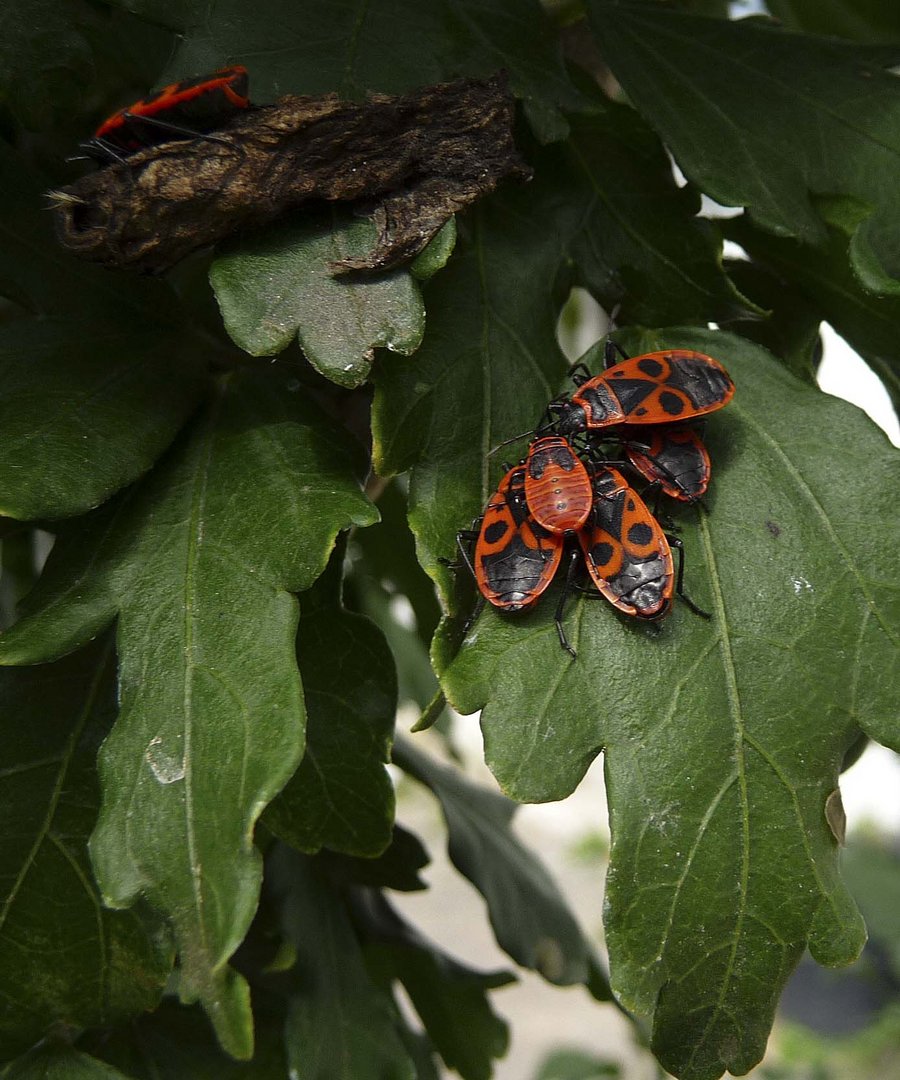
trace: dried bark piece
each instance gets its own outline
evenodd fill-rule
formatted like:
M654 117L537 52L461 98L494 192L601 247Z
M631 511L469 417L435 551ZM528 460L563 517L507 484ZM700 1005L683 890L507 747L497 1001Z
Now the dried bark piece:
M416 255L454 212L493 190L503 177L530 178L531 170L520 159L512 139L513 104L503 72L485 80L465 79L429 87L401 97L374 95L364 102L343 102L335 96L281 98L276 104L242 113L215 134L232 145L200 139L167 142L138 152L122 163L104 168L51 195L60 242L74 254L113 267L161 273L192 252L243 228L261 225L311 199L357 202L380 226L377 246L365 260L348 260L339 270L377 270Z

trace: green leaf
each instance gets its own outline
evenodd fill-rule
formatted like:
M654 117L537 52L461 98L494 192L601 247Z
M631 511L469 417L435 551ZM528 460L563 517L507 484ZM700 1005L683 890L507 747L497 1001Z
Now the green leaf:
M31 663L58 655L92 636L118 612L121 715L100 756L105 805L91 844L94 864L106 901L124 907L142 892L174 921L182 965L181 993L185 1001L201 998L227 1051L240 1058L252 1052L246 986L226 965L253 918L261 869L251 839L255 819L293 773L303 750L304 711L295 655L297 603L290 593L308 587L325 566L336 532L352 523L369 524L374 514L354 479L359 457L310 403L291 391L293 383L277 365L263 371L224 379L218 396L160 468L124 498L75 524L61 535L43 577L23 607L25 617L0 640L0 662Z
M297 635L297 654L307 711L306 750L299 767L265 815L265 824L280 838L298 850L313 853L323 847L353 855L377 856L390 844L395 801L393 786L384 765L389 759L397 700L397 683L392 654L380 630L366 618L343 610L336 595L332 602L303 608Z
M813 303L798 290L795 279L787 280L759 263L741 259L728 263L728 272L743 294L749 297L768 314L764 317L735 319L722 322L722 328L741 335L765 347L784 362L790 371L799 378L815 386L817 369L821 359L822 347L820 335L821 313Z
M164 325L166 330L181 326L183 319L171 289L161 280L114 274L65 252L56 239L48 209L47 180L36 172L27 160L0 137L0 188L5 196L0 204L0 293L40 316L61 316L79 321L81 333L89 340L97 339L100 350L113 322L117 327L138 326L144 333Z
M291 999L285 1032L288 1063L292 1075L301 1080L415 1080L417 1074L395 1028L395 1006L389 995L374 985L368 976L358 941L339 895L317 873L314 862L280 848L273 856L272 863L282 897L285 935L296 948L296 990Z
M537 857L516 838L510 824L517 805L497 793L473 784L457 771L442 765L415 748L411 741L403 738L395 744L394 762L429 788L439 801L448 827L448 849L452 863L484 896L494 933L500 946L520 965L538 972L551 983L566 985L588 981L592 949L551 877Z
M435 235L428 244L410 264L409 269L414 278L423 282L429 280L434 274L445 266L455 247L457 236L456 220L455 216L451 216Z
M5 824L0 852L0 874L4 883L0 900L0 994L5 1002L0 1017L0 1057L7 1058L37 1042L55 1024L78 1026L113 1024L154 1006L162 993L173 958L157 920L104 908L93 878L86 846L100 805L96 771L96 749L109 730L116 713L115 663L108 639L49 666L0 671L0 712L6 718L0 779L0 810Z
M631 107L598 100L597 113L572 120L572 137L563 147L547 149L535 165L553 171L560 203L572 214L566 224L569 252L577 265L579 282L587 287L608 311L619 305L618 317L623 323L637 322L647 325L667 325L675 319L704 324L743 312L747 306L721 269L721 242L709 222L696 216L700 210L700 196L692 187L678 187L673 180L670 159L656 136Z
M851 249L854 268L868 290L900 292L900 82L884 69L900 60L900 47L862 46L788 33L758 19L731 22L680 13L664 5L588 0L593 29L608 64L635 105L660 133L686 176L723 205L749 207L756 222L768 231L819 244L824 240L824 227L811 201L814 194L849 195L871 210L854 234Z
M408 355L418 349L424 329L425 313L419 289L406 269L376 274L341 274L333 266L340 260L365 256L377 239L377 226L368 219L352 219L348 213L335 210L302 216L257 232L252 239L242 237L222 250L210 268L210 280L216 292L226 327L236 344L254 356L272 355L284 350L296 337L314 368L338 385L353 388L367 379L376 346Z
M402 480L398 478L390 482L376 501L382 520L376 525L355 535L353 539L354 572L374 579L391 596L400 595L408 600L415 617L415 629L420 641L427 648L441 615L433 582L423 571L416 557L415 541L407 522L407 500Z
M420 891L429 887L417 872L429 864L430 858L424 846L417 836L396 823L392 831L391 844L376 858L362 858L336 854L326 850L320 853L319 858L332 880L344 883L350 883L378 888L388 888L399 891Z
M847 229L837 223L829 226L825 249L813 248L788 238L775 238L754 228L743 218L729 222L728 231L749 252L775 272L790 279L821 318L826 320L866 361L881 378L896 408L900 414L900 299L893 297L876 298L862 288L849 265Z
M886 4L881 0L767 0L766 6L771 15L778 19L788 28L814 34L845 37L865 43L878 42L893 46L900 38L900 10L894 4Z
M900 529L900 455L858 409L800 383L760 348L722 332L674 330L624 341L632 353L668 346L694 348L721 358L738 385L734 402L705 427L714 469L707 514L687 510L678 518L687 556L685 589L714 616L707 623L680 605L660 630L619 617L604 602L572 602L564 621L579 658L573 662L559 647L553 623L554 595L522 618L485 612L442 681L449 699L464 714L481 708L487 760L506 793L526 801L562 798L574 788L597 753L604 749L612 836L606 919L613 989L627 1008L653 1017L653 1049L668 1070L689 1080L747 1071L762 1055L780 988L806 945L821 964L850 963L865 941L862 923L839 876L836 842L826 820L826 803L837 785L842 759L861 728L887 745L900 746L897 722L900 552L882 542Z
M80 1040L80 1047L109 1062L135 1080L284 1080L287 1074L283 1043L284 1010L273 994L264 995L255 991L253 996L256 1045L253 1060L246 1062L237 1062L221 1050L207 1019L199 1007L187 1008L168 998L153 1012L146 1014L126 1027L89 1033Z
M373 4L356 1L323 6L315 0L262 0L251 10L237 0L217 0L212 4L191 0L174 9L169 0L118 0L121 6L184 32L180 48L172 60L170 72L183 74L216 69L225 57L249 62L253 74L253 100L265 101L285 93L322 94L333 90L344 98L361 98L368 92L396 93L462 76L484 76L505 68L515 94L523 99L528 117L543 141L565 137L566 127L560 108L578 109L584 102L567 75L556 33L536 0L438 0L424 5L413 0L381 0Z
M601 1080L601 1078L617 1078L621 1076L621 1069L618 1065L579 1050L569 1049L552 1051L544 1060L533 1080Z
M161 282L116 276L66 255L55 240L36 177L29 173L26 162L0 141L0 186L5 194L0 210L0 290L37 317L20 317L0 326L0 513L19 518L51 518L84 512L141 475L170 443L200 398L211 353L209 342L184 322L173 292Z
M7 1066L2 1073L3 1080L132 1080L132 1078L103 1062L66 1045L51 1044L39 1047Z
M460 964L424 938L400 917L383 896L372 893L358 915L367 943L365 949L367 961L377 980L385 985L396 980L402 983L432 1042L449 1068L457 1071L464 1080L491 1080L493 1060L504 1055L508 1046L508 1026L492 1010L487 991L515 982L513 975L505 971L479 972Z
M72 515L97 505L147 470L173 438L199 400L206 383L202 354L175 334L146 335L129 330L85 333L83 326L73 321L19 320L0 328L0 493L0 513L19 519L53 518Z

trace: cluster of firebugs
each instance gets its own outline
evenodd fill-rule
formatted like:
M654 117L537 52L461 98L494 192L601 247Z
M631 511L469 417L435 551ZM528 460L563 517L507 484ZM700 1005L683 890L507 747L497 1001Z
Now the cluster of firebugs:
M484 512L480 528L458 534L459 547L485 601L506 612L524 611L533 606L549 586L568 552L568 578L557 608L556 624L562 647L574 655L562 623L563 606L582 558L597 592L588 591L588 596L603 596L621 612L639 619L659 620L669 612L676 592L697 614L706 615L682 593L683 562L681 541L666 532L614 463L645 478L660 493L687 504L697 502L707 490L711 461L697 429L685 423L724 407L734 395L734 384L723 366L711 357L695 351L672 349L629 358L614 342L606 343L606 369L594 377L584 368L572 370L577 392L551 402L523 461L507 470ZM602 450L612 442L619 447L621 461L610 462ZM679 569L675 573L672 546L679 552Z
M627 616L656 621L669 613L675 593L700 614L704 614L682 592L683 562L681 540L668 534L615 464L645 478L659 493L692 504L704 495L710 478L710 458L697 430L688 423L728 404L734 393L734 384L720 362L700 352L672 349L628 358L614 342L606 343L606 369L594 377L584 368L573 370L576 392L550 403L543 423L522 462L507 470L485 509L479 529L459 533L460 548L485 601L506 612L525 611L534 605L550 585L568 552L568 576L555 615L561 646L574 655L563 628L562 611L578 565L582 558L597 592ZM173 139L199 137L221 142L212 132L232 115L250 107L247 68L236 64L209 74L174 82L106 118L83 148L91 157L120 162L140 149ZM621 460L611 461L602 448L617 443ZM672 546L679 552L679 568L675 573Z

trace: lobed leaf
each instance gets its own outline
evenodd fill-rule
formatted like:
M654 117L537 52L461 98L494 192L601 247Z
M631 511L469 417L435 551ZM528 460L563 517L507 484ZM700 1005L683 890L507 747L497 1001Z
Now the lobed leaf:
M900 554L882 542L900 527L894 491L900 481L899 455L859 410L800 383L761 349L726 333L674 330L628 341L634 353L667 346L692 348L720 357L735 379L738 394L727 410L710 418L705 435L714 462L708 513L686 512L678 519L688 558L684 588L714 616L708 623L680 606L660 630L619 617L604 603L573 602L564 621L579 658L574 663L558 646L549 596L533 614L506 619L491 610L478 620L442 681L448 697L462 713L481 708L487 760L506 793L525 802L562 798L574 788L597 753L604 749L612 836L606 919L613 989L626 1007L653 1017L653 1049L666 1069L688 1080L745 1072L761 1057L781 986L806 945L821 963L836 965L852 961L864 942L864 928L839 874L836 840L826 816L845 752L862 730L891 746L900 746L895 710L900 636Z
M395 745L394 760L405 771L430 788L439 801L448 827L448 849L452 863L483 894L497 942L519 965L536 971L551 983L562 985L588 982L594 952L545 867L516 837L510 826L516 805L498 793L476 786L454 770L438 764L404 738Z
M899 46L865 46L789 33L761 20L727 21L686 14L663 5L589 0L588 8L594 33L607 63L635 105L661 135L687 178L723 205L748 207L757 223L770 232L821 245L826 232L812 202L813 195L849 195L871 211L852 236L851 252L854 268L867 289L880 292L900 292L900 196L900 81L886 70L900 58Z
M343 610L336 594L318 605L309 593L300 600L303 608L297 635L297 657L303 683L307 717L305 754L298 768L266 813L265 824L281 839L299 851L314 853L322 847L352 855L373 857L382 853L390 843L395 804L393 786L384 765L389 759L397 700L397 683L393 657L380 630L365 617Z
M396 1007L390 996L369 979L360 947L341 899L317 872L312 861L279 849L273 859L282 898L285 935L296 949L296 991L292 994L285 1030L288 1065L298 1080L380 1080L384 1077L400 1080L416 1080L416 1072L396 1029Z
M492 1061L505 1053L508 1046L508 1031L506 1023L494 1013L487 992L515 981L507 971L480 972L460 964L426 939L402 919L385 898L378 894L369 894L358 904L357 919L364 937L366 958L377 982L386 986L395 981L401 982L424 1026L429 1039L448 1067L459 1073L463 1080L489 1080L492 1074Z
M251 839L255 819L291 776L302 754L305 717L295 655L297 602L289 593L307 588L323 569L337 532L352 523L369 524L374 514L358 487L359 456L277 368L224 379L220 394L160 468L125 497L75 524L60 537L44 575L24 606L24 618L0 639L0 663L31 663L59 655L94 635L118 613L121 715L100 756L105 805L92 841L92 858L107 903L127 907L141 892L173 920L181 958L183 1000L202 999L225 1048L236 1057L248 1057L252 1047L246 986L226 962L243 937L256 906L261 867Z
M172 963L172 953L158 921L136 912L111 911L104 907L93 878L86 845L101 801L95 770L96 748L109 731L116 714L115 662L108 638L49 666L0 671L0 711L6 719L0 775L0 809L5 823L0 851L0 993L5 1003L0 1015L0 1058L9 1058L41 1040L54 1025L85 1027L118 1023L157 1005Z
M227 329L236 344L254 356L274 355L286 349L295 337L315 370L341 386L353 388L367 379L376 346L408 355L418 349L424 330L425 312L420 293L409 271L400 269L377 274L340 274L334 265L344 259L364 257L376 243L378 229L370 219L352 219L348 213L333 210L302 215L257 232L252 239L243 237L222 249L210 268L210 276Z
M866 361L882 379L896 410L900 413L900 299L893 297L875 298L863 288L853 273L848 258L848 245L852 229L836 215L829 226L825 248L812 248L789 238L775 238L755 228L743 217L729 224L729 233L756 258L779 274L788 276L821 318L827 320L834 328Z

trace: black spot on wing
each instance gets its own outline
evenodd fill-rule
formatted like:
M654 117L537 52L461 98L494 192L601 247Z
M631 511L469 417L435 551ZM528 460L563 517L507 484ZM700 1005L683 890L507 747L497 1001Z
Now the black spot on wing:
M508 531L509 527L507 521L499 520L489 524L484 531L484 538L487 543L492 546L500 541Z
M642 373L657 380L662 373L664 369L662 364L657 360L650 358L644 358L637 362L637 366Z
M679 416L684 410L684 404L679 396L663 389L659 396L659 403L664 412L669 416Z
M639 522L632 525L628 531L628 540L632 545L643 547L651 542L654 534L651 526L643 522Z

